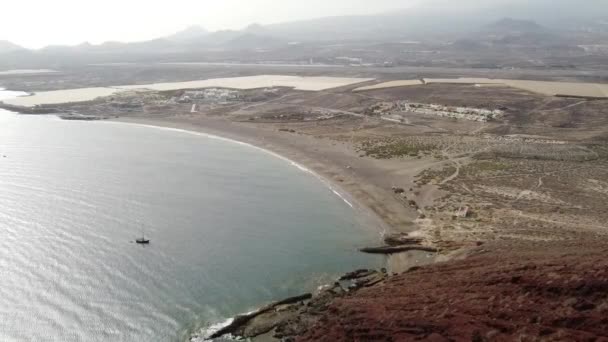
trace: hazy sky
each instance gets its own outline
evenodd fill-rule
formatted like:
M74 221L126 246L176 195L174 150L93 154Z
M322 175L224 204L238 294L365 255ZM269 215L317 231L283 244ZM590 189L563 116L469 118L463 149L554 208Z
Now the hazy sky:
M150 39L169 34L194 24L200 25L211 30L234 28L240 28L255 22L264 24L326 16L356 14L367 14L407 7L420 0L162 0L1 0L0 40L8 40L32 49L52 44L76 44L86 41L97 43L110 40L125 41L133 41Z

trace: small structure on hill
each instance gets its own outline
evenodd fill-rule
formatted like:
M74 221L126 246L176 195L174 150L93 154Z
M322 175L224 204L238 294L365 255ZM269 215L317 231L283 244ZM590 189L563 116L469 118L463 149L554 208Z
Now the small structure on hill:
M461 206L456 212L454 215L455 218L468 218L470 215L470 208L467 206Z

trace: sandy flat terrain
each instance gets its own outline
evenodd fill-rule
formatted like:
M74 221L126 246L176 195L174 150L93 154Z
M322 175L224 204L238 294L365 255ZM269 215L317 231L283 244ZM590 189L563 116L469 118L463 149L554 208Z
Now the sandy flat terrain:
M608 84L588 83L562 82L535 81L503 79L477 78L424 78L425 84L475 84L487 86L494 85L502 85L550 96L554 96L593 97L599 98L608 97ZM370 86L357 88L353 91L362 91L373 90L396 87L419 85L423 83L416 80L401 80L382 83Z
M478 78L425 78L424 81L428 84L436 83L459 84L498 84L505 83L500 79Z
M3 101L11 105L31 107L44 104L54 104L89 101L99 97L112 95L122 91L131 90L142 90L165 91L185 89L213 88L211 87L239 89L243 90L270 87L288 87L305 91L319 91L361 83L373 80L366 78L326 77L312 77L269 75L213 79L182 82L161 83L138 85L132 85L109 87L83 88L42 92L38 92L31 96L17 98Z
M562 82L534 81L502 79L472 78L459 78L457 79L425 79L426 84L435 83L477 84L503 84L512 87L532 92L550 96L562 95L566 96L589 97L608 97L608 84L586 83Z
M512 87L546 95L559 95L589 97L608 97L606 92L608 85L601 84L587 83L555 82L532 81L510 80L503 80L503 83Z
M361 91L365 91L370 90L390 88L406 86L417 85L423 85L422 81L418 80L419 79L415 79L413 80L405 80L393 81L385 82L374 85L356 88L356 89L352 90L356 92Z
M14 70L10 70L0 71L0 76L3 75L19 75L34 74L55 73L58 71L47 69L16 69Z
M142 88L161 91L184 89L189 89L208 88L212 87L242 89L242 90L269 87L290 87L298 90L311 91L320 91L369 81L373 79L360 78L318 77L285 76L281 75L260 75L256 76L225 78L221 78L183 82L159 83L143 85L121 86L115 87L121 89L138 89Z
M120 91L119 89L107 88L98 87L100 88L86 88L51 91L35 93L35 95L3 100L6 104L20 106L33 107L33 106L45 104L54 104L89 101L99 97L112 95Z

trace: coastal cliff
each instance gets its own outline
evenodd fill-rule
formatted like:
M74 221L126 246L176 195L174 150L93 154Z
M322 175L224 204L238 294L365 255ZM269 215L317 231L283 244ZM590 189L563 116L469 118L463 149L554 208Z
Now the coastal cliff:
M475 248L467 258L411 269L403 274L390 276L379 272L364 270L357 271L340 278L355 281L345 288L338 283L323 289L314 295L302 296L270 305L233 323L211 337L216 338L228 332L238 337L251 338L270 332L270 336L285 341L545 341L599 341L605 339L608 325L608 262L605 258L608 248L589 239L582 242L532 242L524 246L491 245Z
M334 300L323 315L302 334L296 337L297 341L596 341L605 340L608 329L608 262L605 258L608 248L589 239L584 241L552 243L538 242L510 248L494 245L476 249L468 258L411 270L403 274L392 277L381 283Z

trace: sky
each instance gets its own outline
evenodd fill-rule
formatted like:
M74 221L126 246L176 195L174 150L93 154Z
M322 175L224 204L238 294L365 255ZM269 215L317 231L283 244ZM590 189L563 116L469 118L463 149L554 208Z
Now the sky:
M371 14L409 7L422 0L170 0L166 1L146 0L1 0L0 9L2 16L0 22L0 40L7 40L28 48L38 48L49 45L75 45L86 41L95 44L107 41L121 41L126 42L152 39L171 34L192 25L200 25L209 30L238 29L253 23L267 24L328 16L360 14Z

